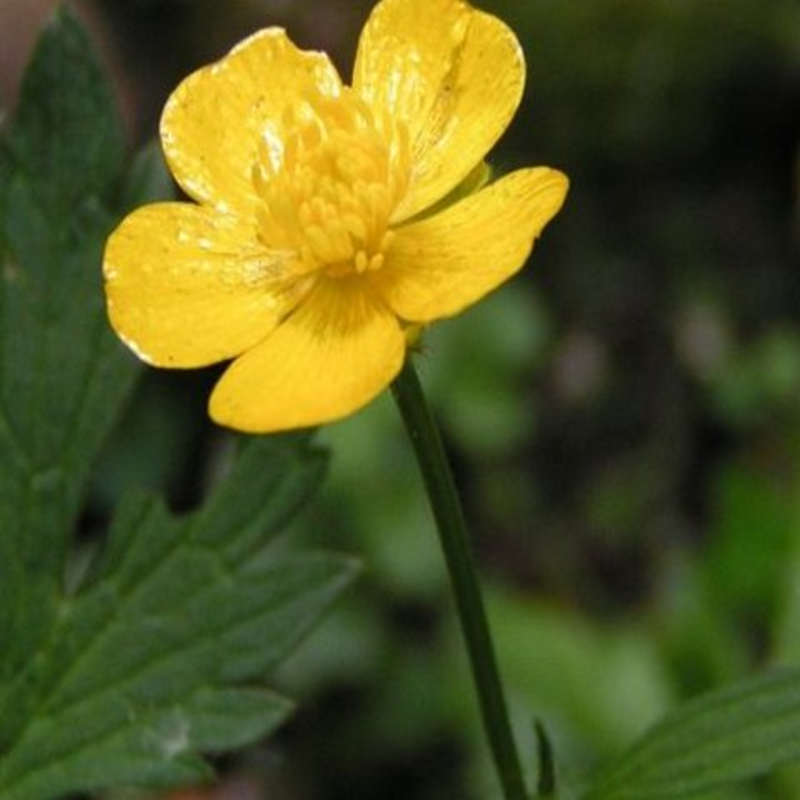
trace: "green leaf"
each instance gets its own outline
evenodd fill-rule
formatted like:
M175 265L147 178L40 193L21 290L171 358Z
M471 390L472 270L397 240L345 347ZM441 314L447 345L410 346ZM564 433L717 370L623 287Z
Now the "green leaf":
M56 613L70 534L79 513L89 468L133 385L138 368L109 331L101 289L100 260L104 240L119 214L109 206L119 178L122 143L110 92L86 35L72 17L61 9L41 36L22 88L18 114L0 144L0 474L0 584L4 589L0 614L0 680L18 674L48 634Z
M793 668L773 671L702 696L669 714L604 773L584 800L668 800L691 797L707 791L762 775L781 765L800 759L800 669Z
M304 500L319 479L325 458L307 445L271 439L254 440L244 448L231 475L201 511L183 519L174 519L159 502L145 495L130 499L117 517L106 553L78 596L64 602L49 644L17 679L15 696L28 696L25 723L17 724L13 743L0 762L0 796L5 800L37 800L69 791L120 784L175 785L205 777L205 768L196 753L229 750L268 732L284 718L289 708L284 700L258 688L238 688L243 682L258 681L285 655L350 580L354 566L346 560L322 554L290 554L271 543L271 538Z
M120 173L125 150L120 123L110 87L94 54L94 49L84 30L62 6L56 12L40 38L31 63L25 75L20 103L10 137L12 149L20 165L24 167L39 199L49 212L61 212L68 217L89 198L106 195L110 187L109 178ZM54 228L63 228L65 220L53 220Z
M240 747L273 730L290 711L290 703L262 685L267 676L349 582L355 569L351 561L321 553L295 554L276 544L276 535L319 485L326 459L305 437L253 438L239 449L228 475L195 514L175 518L157 498L142 493L129 496L116 515L107 540L75 589L65 589L66 569L92 463L133 387L139 368L110 332L105 313L100 270L103 242L127 205L169 191L160 159L150 149L127 177L121 173L121 143L111 95L86 35L66 10L60 9L42 36L24 82L18 115L0 144L0 637L0 800L52 800L71 793L128 784L146 787L172 786L204 779L210 770L200 756Z

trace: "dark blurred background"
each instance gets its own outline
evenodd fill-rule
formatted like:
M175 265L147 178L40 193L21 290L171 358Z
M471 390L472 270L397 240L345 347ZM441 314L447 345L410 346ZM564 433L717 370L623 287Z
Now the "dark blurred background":
M667 708L684 698L770 665L800 659L800 288L798 187L800 128L800 4L795 0L493 0L480 4L515 28L527 55L530 81L520 112L491 160L500 172L524 163L558 166L572 177L567 206L546 231L527 270L480 306L429 331L421 369L440 414L467 505L527 763L535 774L533 718L542 720L554 740L562 781L573 789ZM218 788L179 797L221 800L474 800L495 796L439 555L413 464L389 399L384 398L356 417L319 433L334 455L325 490L293 532L300 540L361 555L367 568L360 582L322 628L272 680L299 700L298 714L277 739L221 763ZM372 3L352 0L87 0L78 4L114 77L133 149L155 137L163 100L181 78L260 26L283 25L299 45L328 51L348 76L359 31ZM204 403L217 372L169 373L149 370L101 466L84 524L99 531L124 486L132 482L158 488L178 510L197 503L224 437L206 421ZM53 3L48 0L0 0L0 90L7 109L33 39ZM789 771L739 791L713 795L722 800L800 799L800 775Z

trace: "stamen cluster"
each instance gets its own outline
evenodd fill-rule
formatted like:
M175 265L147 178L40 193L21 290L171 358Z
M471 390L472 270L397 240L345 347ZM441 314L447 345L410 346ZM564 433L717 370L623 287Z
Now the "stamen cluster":
M344 88L337 97L308 96L287 111L282 122L289 134L283 137L268 129L261 140L259 159L252 172L253 183L263 202L258 213L259 239L271 250L284 249L297 253L301 272L308 273L323 271L328 277L341 277L381 269L393 235L389 228L392 212L409 187L410 161L407 129L401 122L378 118L350 88Z

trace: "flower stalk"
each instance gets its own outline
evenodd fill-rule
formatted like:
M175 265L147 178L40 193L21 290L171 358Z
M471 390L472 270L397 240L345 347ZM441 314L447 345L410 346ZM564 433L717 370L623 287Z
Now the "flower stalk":
M426 402L412 359L408 357L401 372L392 384L392 392L412 443L423 478L450 576L460 624L466 644L484 727L487 736L505 800L529 800L510 724L508 711L474 561L470 547L464 514L438 429Z

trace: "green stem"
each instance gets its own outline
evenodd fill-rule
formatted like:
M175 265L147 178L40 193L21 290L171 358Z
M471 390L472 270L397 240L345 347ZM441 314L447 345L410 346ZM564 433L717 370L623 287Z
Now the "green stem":
M461 627L465 639L485 730L506 800L528 800L521 768L514 741L492 641L468 537L464 516L438 429L425 400L419 380L409 357L403 369L392 385L392 391L414 448L438 530L454 593Z

